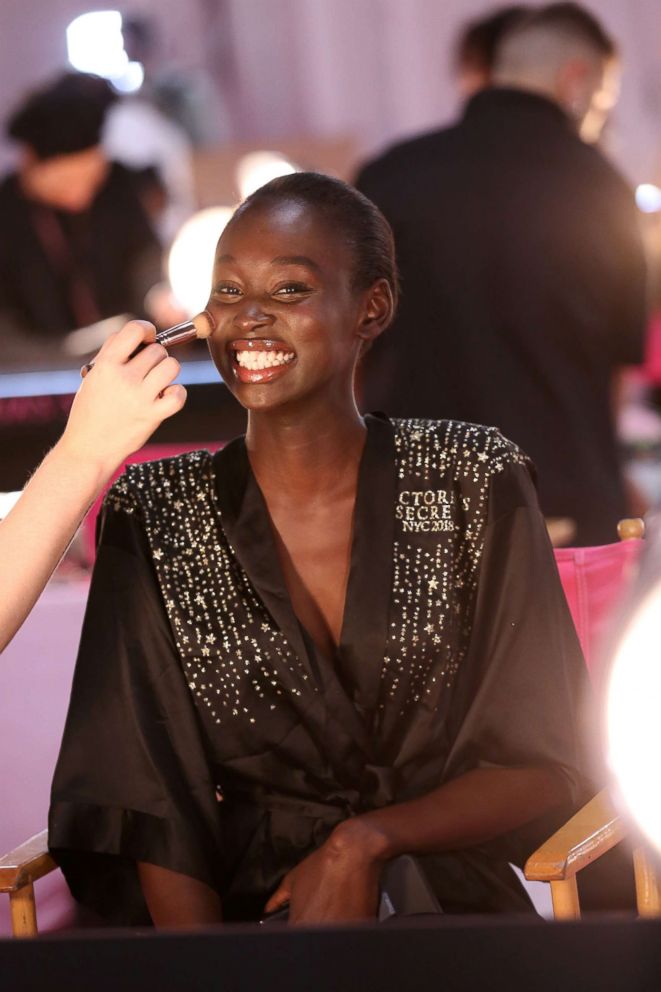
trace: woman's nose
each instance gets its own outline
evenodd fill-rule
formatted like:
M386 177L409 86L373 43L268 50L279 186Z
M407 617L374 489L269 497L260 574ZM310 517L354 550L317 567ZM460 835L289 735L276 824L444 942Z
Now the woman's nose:
M234 323L243 333L247 333L260 327L273 325L275 319L274 315L266 313L260 305L256 303L248 303L236 313Z

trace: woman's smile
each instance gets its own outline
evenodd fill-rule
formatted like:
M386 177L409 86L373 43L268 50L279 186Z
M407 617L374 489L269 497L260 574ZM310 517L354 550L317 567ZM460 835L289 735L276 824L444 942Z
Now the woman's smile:
M295 363L297 357L295 351L281 340L270 338L245 338L231 341L228 346L234 376L242 383L267 384L283 376Z

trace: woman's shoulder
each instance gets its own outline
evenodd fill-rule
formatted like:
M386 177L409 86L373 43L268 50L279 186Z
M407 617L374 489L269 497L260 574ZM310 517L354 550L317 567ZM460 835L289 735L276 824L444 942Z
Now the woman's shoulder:
M131 513L137 510L146 511L164 505L173 506L183 512L186 504L201 501L210 491L212 476L212 454L207 450L202 449L157 460L133 463L126 466L124 472L108 491L104 501L106 507Z
M508 439L495 427L450 420L400 419L393 421L398 458L407 462L413 467L452 472L455 476L490 475L500 472L510 465L520 465L530 469L530 459L516 444Z

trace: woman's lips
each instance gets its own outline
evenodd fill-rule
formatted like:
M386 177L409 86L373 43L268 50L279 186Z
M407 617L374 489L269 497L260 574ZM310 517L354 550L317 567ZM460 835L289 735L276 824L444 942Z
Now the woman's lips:
M229 347L234 375L240 382L266 384L284 375L296 360L296 354L290 347L280 340L276 339L238 339L231 342Z

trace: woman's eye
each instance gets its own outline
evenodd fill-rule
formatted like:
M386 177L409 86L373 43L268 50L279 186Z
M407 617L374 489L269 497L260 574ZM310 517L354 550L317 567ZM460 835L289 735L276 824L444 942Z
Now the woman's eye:
M218 284L214 290L214 296L222 298L237 297L241 295L241 290L236 286L229 284Z
M308 285L300 283L291 283L281 286L276 290L274 295L281 296L291 296L308 293L312 290Z

